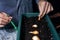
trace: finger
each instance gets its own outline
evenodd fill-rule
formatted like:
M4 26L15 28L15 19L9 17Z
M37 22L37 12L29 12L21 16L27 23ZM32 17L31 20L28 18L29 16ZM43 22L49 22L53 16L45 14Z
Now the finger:
M1 12L0 14L0 18L4 17L4 16Z
M0 23L1 25L5 25L9 23L11 20L12 19L4 20L6 19L1 19Z
M8 23L4 22L1 22L0 26L1 25L6 25Z
M9 18L10 19L12 19L11 15Z
M38 15L42 15L45 5L45 3L46 2L43 1L39 2L38 6L39 4L39 8L40 14Z
M43 18L45 14L45 13L41 15L40 18Z
M40 14L38 17L38 20L40 20Z
M10 18L8 23L12 20Z
M5 25L9 23L11 21L7 20L2 20L0 24L3 25Z
M0 13L0 18L7 20L8 18L6 15L5 17L3 13Z
M8 16L5 12L1 12L4 16Z
M9 23L11 21L12 17L9 17Z
M12 17L6 17L2 18L2 21L7 23L11 21Z
M3 18L2 16L2 19L7 20L9 20L9 17L4 16Z
M38 20L40 20L44 15L46 11L47 5L47 3L45 6L45 2L44 1L43 6L42 4L39 8L40 12Z
M2 18L0 18L0 25L5 25L6 24L5 21L4 22Z
M54 10L52 6L51 7L51 11L53 11Z
M0 17L0 25L2 20Z
M52 11L53 11L53 7L50 3L47 11L47 13L48 13Z
M52 5L50 3L50 8L52 12L54 9Z
M47 11L46 15L47 14L51 11L51 5L49 5Z
M49 7L48 2L44 8L44 10L41 16L40 16L42 19L47 12L48 8L48 5Z
M49 8L50 9L49 12L52 11L53 11L53 7L50 3Z
M1 23L2 21L2 25L3 23L6 24L10 21L8 20L2 19Z

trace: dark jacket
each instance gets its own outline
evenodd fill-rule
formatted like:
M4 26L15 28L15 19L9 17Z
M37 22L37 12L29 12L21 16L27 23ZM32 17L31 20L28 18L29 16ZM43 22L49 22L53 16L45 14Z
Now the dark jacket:
M0 12L5 12L9 15L13 17L12 20L15 24L16 25L18 25L18 22L20 18L20 15L24 13L29 13L33 12L32 1L33 0L28 1L30 0L0 0ZM9 26L10 29L12 27L11 24L6 25ZM38 0L34 0L36 1ZM8 28L7 26L6 28Z

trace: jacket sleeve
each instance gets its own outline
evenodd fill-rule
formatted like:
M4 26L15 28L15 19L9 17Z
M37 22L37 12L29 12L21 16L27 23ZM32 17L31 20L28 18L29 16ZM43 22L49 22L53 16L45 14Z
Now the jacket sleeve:
M17 19L16 8L16 4L17 4L16 0L0 0L0 12L4 12L13 17L12 20L17 26ZM10 23L6 26L8 26L12 27Z
M11 14L15 9L16 5L16 1L12 0L8 1L10 0L0 0L0 12L5 12L9 14Z

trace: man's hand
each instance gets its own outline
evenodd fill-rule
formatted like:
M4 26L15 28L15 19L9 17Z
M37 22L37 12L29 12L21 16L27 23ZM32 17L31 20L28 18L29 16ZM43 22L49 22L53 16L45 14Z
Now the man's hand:
M39 16L38 20L40 20L44 15L50 13L48 12L53 11L53 7L49 2L45 1L40 1L38 4L39 9L40 13L38 16Z
M12 17L9 16L8 17L6 13L2 12L0 14L0 27L3 27L11 21Z

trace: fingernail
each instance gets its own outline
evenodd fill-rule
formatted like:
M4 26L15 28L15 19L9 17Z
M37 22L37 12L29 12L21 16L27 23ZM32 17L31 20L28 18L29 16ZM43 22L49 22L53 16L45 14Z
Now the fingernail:
M11 17L10 17L11 19L13 18Z

